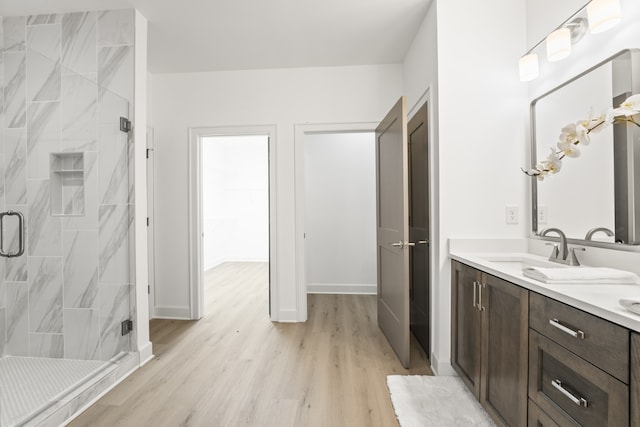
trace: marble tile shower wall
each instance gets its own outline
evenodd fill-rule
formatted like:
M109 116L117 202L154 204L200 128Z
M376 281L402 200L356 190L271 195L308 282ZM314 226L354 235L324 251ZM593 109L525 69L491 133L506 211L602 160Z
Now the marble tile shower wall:
M134 10L108 11L0 18L0 181L0 209L20 211L25 215L26 247L24 256L8 259L0 257L0 355L105 360L130 349L129 336L121 336L120 322L130 317L130 240L133 222L132 171L133 140L119 130L119 116L128 117L133 97ZM67 203L84 207L81 216L51 215L50 154L65 152L83 153L83 191L77 191L77 182L63 191L70 191ZM17 246L17 226L6 216L4 241L7 248Z

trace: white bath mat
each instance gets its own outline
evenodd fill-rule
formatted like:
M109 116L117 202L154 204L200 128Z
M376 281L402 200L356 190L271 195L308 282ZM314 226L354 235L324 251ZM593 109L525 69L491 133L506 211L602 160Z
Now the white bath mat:
M387 377L387 382L395 412L401 427L454 426L472 426L485 427L496 426L472 394L458 377L448 376L404 376L394 375Z

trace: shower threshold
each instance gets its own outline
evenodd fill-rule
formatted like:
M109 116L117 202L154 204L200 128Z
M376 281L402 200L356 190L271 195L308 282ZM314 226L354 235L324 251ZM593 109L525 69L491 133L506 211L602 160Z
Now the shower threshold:
M9 356L0 359L0 427L35 426L57 426L61 425L111 387L130 370L135 368L135 364L127 363L134 359L133 353L122 353L109 361L77 360L45 358L17 357Z

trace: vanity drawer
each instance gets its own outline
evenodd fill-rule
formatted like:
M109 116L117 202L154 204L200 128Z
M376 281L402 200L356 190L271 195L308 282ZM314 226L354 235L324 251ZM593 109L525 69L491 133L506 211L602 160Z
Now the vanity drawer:
M627 384L629 380L629 343L630 337L628 329L624 328L575 308L532 292L530 296L530 327L556 342Z
M576 422L569 418L564 418L560 421L553 420L550 416L545 413L529 398L528 405L528 420L527 427L562 427L566 426L577 427L581 427Z
M618 427L629 426L629 389L627 385L601 370L554 342L533 330L530 330L529 383L529 397L543 412L560 425L570 425L574 423L583 426L601 427L605 426Z

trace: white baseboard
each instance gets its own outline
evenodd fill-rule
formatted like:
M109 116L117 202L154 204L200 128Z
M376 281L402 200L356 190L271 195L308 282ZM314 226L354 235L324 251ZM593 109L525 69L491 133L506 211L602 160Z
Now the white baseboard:
M307 283L307 293L314 294L352 294L377 295L377 284L337 284L315 283Z
M439 361L433 352L431 355L431 367L435 375L444 376L458 376L457 372L453 368L449 361L443 362Z
M156 306L154 309L154 318L165 319L187 320L191 320L191 311L189 307L174 307L168 306L164 307L160 306Z
M152 359L154 357L153 352L152 344L151 342L147 342L142 348L139 348L139 360L140 358L139 366L142 366Z
M231 262L254 263L268 263L269 261L268 259L260 258L226 258L224 259L218 259L214 261L204 264L204 271L214 268L224 263Z

